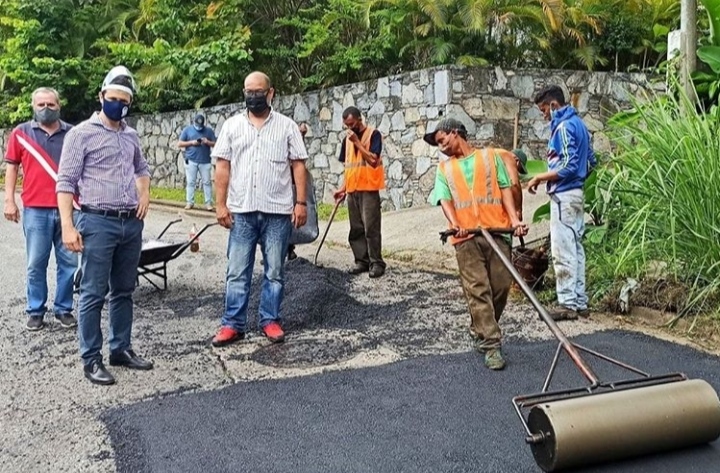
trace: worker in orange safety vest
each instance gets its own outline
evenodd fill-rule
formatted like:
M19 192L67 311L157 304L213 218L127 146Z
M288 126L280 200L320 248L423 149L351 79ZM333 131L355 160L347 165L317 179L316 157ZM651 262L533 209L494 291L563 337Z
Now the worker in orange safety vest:
M501 350L501 330L498 323L506 304L512 281L510 274L482 235L472 236L467 231L476 228L515 228L515 236L524 236L528 229L519 219L511 189L512 184L502 157L507 151L493 148L475 149L468 143L466 127L458 120L449 118L440 121L435 129L424 136L424 140L429 144L437 147L451 158L439 164L431 200L434 205L441 205L450 227L457 233L450 239L455 249L462 285L471 316L470 330L475 339L476 348L484 355L485 366L498 371L506 366ZM510 236L494 236L495 241L509 259L511 255Z
M349 243L353 252L355 264L348 272L355 275L368 272L370 278L382 277L387 266L381 255L381 207L380 190L385 189L385 178L381 155L382 151L382 137L379 131L365 124L359 109L352 106L343 111L343 121L347 129L347 135L342 143L339 160L345 164L344 183L334 194L335 202L340 202L347 197L347 201L350 227Z

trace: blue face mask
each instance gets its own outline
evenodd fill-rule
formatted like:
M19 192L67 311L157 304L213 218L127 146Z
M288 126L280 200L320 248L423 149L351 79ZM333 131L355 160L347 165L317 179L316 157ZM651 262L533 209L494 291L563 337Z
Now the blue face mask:
M130 105L127 105L120 101L115 101L103 100L102 105L102 110L105 115L111 120L118 122L127 116L130 109Z

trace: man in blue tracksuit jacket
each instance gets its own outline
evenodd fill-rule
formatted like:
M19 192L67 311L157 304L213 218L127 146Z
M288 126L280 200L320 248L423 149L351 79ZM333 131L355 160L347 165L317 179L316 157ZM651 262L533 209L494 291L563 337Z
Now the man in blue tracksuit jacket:
M588 317L588 300L585 290L585 255L581 240L585 229L584 212L584 182L597 163L590 142L590 133L575 109L566 103L562 89L557 86L548 86L537 94L534 101L544 116L551 123L551 135L547 150L548 172L542 173L532 178L528 185L529 192L535 194L540 183L547 182L547 192L551 200L551 217L550 228L551 250L556 281L558 307L549 313L556 320L576 319L578 315Z

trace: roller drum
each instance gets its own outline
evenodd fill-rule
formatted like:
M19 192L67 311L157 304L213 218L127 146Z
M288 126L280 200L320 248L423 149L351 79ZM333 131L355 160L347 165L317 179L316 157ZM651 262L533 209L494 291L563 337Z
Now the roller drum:
M545 473L569 468L605 462L687 447L711 442L720 437L720 401L713 387L703 380L689 380L660 385L610 392L578 398L545 403L532 407L528 417L528 424L533 434L542 433L545 437L543 441L530 445L537 464Z

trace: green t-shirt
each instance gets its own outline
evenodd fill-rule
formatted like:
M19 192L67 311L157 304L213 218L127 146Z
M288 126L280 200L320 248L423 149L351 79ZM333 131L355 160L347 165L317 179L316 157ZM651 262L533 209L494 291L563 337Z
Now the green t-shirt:
M441 200L452 201L452 195L445 176L441 171L440 166L438 166L436 174L435 184L430 199L432 205L440 205ZM463 175L469 187L472 189L475 169L475 156L474 154L458 160ZM495 163L498 186L502 189L507 188L512 185L503 161L499 156L495 155Z

